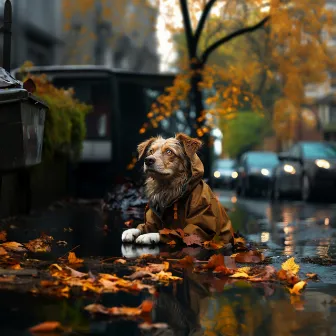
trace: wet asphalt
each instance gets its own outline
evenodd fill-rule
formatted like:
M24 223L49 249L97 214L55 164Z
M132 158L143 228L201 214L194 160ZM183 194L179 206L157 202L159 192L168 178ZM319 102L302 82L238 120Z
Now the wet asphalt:
M99 320L93 319L83 311L83 306L92 302L93 298L60 299L46 298L8 288L0 288L0 335L29 336L28 327L44 321L56 320L77 330L75 335L206 335L277 335L281 336L296 335L336 335L336 204L318 203L306 203L295 201L272 203L264 199L251 199L237 198L232 191L216 190L220 200L229 209L229 215L235 227L267 255L274 266L279 268L282 262L293 255L301 267L300 274L317 273L319 277L319 282L309 282L304 294L298 297L291 297L284 288L275 284L261 284L253 285L243 281L232 284L223 279L211 279L184 273L185 282L177 287L164 289L157 300L152 316L154 322L166 322L170 328L157 332L145 332L138 329L137 322L120 320ZM86 259L105 258L122 255L125 251L120 241L120 235L124 227L125 216L101 212L99 204L75 205L70 206L60 203L43 212L36 213L26 218L11 219L1 224L0 228L7 230L9 240L24 242L37 237L44 232L53 236L55 241L63 240L67 242L67 246L54 246L51 253L35 256L39 259L54 260L76 246L76 255ZM137 306L149 294L132 295L123 293L106 295L100 300L106 305L122 305ZM167 247L162 247L154 253L167 252Z

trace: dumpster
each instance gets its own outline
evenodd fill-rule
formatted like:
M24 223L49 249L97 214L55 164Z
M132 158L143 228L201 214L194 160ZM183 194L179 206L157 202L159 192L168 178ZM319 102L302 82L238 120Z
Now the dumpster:
M0 172L11 171L28 167L41 163L42 154L44 126L47 108L45 104L39 100L26 90L22 88L8 88L6 89L0 89Z

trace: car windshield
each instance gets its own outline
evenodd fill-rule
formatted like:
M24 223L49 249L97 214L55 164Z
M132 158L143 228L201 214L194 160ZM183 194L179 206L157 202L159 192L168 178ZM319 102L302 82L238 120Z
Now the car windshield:
M336 146L331 144L319 143L312 143L308 144L302 144L303 156L306 158L316 159L319 158L335 158L336 160Z
M219 160L217 161L215 166L219 169L229 169L233 168L234 164L234 161L232 160Z
M279 161L277 155L272 153L249 153L247 157L247 163L250 165L259 167L260 166L269 166L267 167L275 166Z

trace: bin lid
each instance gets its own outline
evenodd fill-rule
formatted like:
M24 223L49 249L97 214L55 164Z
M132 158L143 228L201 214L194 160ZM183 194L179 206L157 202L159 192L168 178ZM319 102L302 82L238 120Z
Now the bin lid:
M33 104L43 105L39 107L49 108L48 107L43 101L42 101L35 96L30 93L26 90L21 88L21 89L17 88L13 88L11 89L0 89L0 104L5 104L11 102L26 100L30 100Z
M11 88L22 88L22 82L21 82L17 80L9 73L3 68L0 67L0 89Z

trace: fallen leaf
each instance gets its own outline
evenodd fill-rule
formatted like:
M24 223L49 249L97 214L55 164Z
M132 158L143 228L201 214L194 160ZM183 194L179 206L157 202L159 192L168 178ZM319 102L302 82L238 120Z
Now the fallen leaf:
M44 322L39 324L35 326L30 328L29 331L33 333L47 332L60 331L64 329L60 323L61 322L53 321L47 321L49 322Z
M238 272L242 272L248 274L251 269L251 267L240 267L242 268L238 268L237 271Z
M260 268L258 267L256 270L250 270L251 274L254 271L255 273L254 275L250 275L249 281L259 282L268 281L273 279L276 275L276 270L273 266L267 265L267 266Z
M159 329L166 329L168 328L168 324L164 323L152 323L144 322L138 325L139 328L144 330Z
M307 282L305 281L301 281L297 283L296 283L293 288L289 288L290 294L295 295L300 295L301 293L301 292L307 284Z
M0 256L4 256L4 255L8 254L6 250L2 247L0 245Z
M195 260L192 256L186 256L182 259L178 260L177 266L178 265L186 267L184 266L190 266L194 264Z
M149 300L145 300L145 302L144 300L140 306L141 309L143 313L148 313L152 311L153 306L153 302Z
M214 270L213 273L215 274L228 275L232 275L234 272L234 270L230 269L223 265L219 265L221 266L217 266Z
M21 267L19 263L12 265L8 268L15 270L17 270L21 269Z
M223 243L219 243L212 241L206 241L203 243L203 247L207 249L213 249L215 250L223 248L226 245Z
M34 253L43 252L50 252L51 250L51 242L53 241L53 237L42 234L40 238L37 238L28 242L24 244L26 248L30 251Z
M195 234L193 234L186 236L186 234L183 238L183 242L188 246L195 245L202 246L202 242L200 237L199 236Z
M167 245L174 246L176 245L176 241L174 240L172 240L168 242Z
M26 252L27 250L23 245L17 242L5 242L0 245L8 251L19 252Z
M224 256L220 254L216 254L211 256L207 264L206 266L205 264L205 268L212 269L214 269L219 266L225 266L224 261Z
M62 246L66 246L68 243L65 241L57 241L56 244Z
M291 271L292 273L297 274L299 272L300 268L300 266L299 265L295 263L295 261L294 257L291 257L281 265L282 269L286 271Z
M239 250L243 251L247 250L246 242L244 238L242 237L236 237L238 238L234 238L234 248L235 250Z
M170 236L169 235L175 236L181 239L184 237L184 232L184 231L180 229L176 230L173 230L165 228L159 231L160 235ZM182 233L183 235L181 235Z
M0 234L0 241L6 241L7 239L7 232L5 231L1 231Z
M78 264L83 263L84 260L82 259L77 258L75 252L69 252L68 259L68 263L71 264Z
M128 227L132 226L133 222L133 219L130 220L125 222L124 221L124 225Z
M124 259L118 259L113 262L116 263L125 264L127 261Z
M165 261L161 264L159 264L149 263L147 266L143 267L136 267L136 270L139 271L146 271L152 273L158 273L162 271L165 271L169 269L169 262Z
M139 279L149 276L151 277L152 275L152 273L147 271L136 271L136 272L129 276L124 276L127 278L131 280Z
M249 278L249 275L247 273L243 272L237 272L233 274L229 277L234 278Z
M257 251L250 251L246 252L241 252L234 255L234 258L236 262L245 263L258 263L262 262L265 258L263 254L261 252Z
M318 280L318 275L315 273L306 273L307 278L308 278L312 280L316 280L314 281Z

